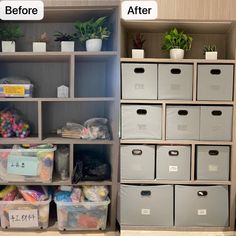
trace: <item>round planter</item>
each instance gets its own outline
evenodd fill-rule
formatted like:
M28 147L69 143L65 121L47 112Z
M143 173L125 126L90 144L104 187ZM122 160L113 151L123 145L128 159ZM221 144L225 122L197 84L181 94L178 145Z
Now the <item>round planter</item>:
M132 49L132 58L144 58L144 50L142 49Z
M95 52L97 51L101 51L102 45L102 39L90 39L86 41L86 49L87 51L91 51Z
M184 50L182 49L171 49L170 52L170 58L173 59L183 59L184 57Z

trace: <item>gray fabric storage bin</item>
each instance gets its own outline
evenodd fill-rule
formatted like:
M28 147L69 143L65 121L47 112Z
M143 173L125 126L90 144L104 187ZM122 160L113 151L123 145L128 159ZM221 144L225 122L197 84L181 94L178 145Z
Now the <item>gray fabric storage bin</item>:
M120 190L120 221L121 225L138 226L173 226L173 186L167 185L145 186L121 185Z
M122 98L125 99L157 99L157 64L153 64L131 63L123 63L121 64L122 76Z
M228 186L187 186L175 185L175 226L189 226L193 227L202 226L210 226L221 227L228 226L229 218Z
M120 175L122 180L154 180L155 166L155 146L153 145L121 145L120 150Z
M161 146L158 145L156 150L156 179L165 180L190 180L190 162L191 150L190 146L164 146L166 145Z
M160 105L122 105L121 108L121 133L122 139L161 139L162 125L162 106Z
M198 106L185 106L167 105L166 124L166 139L171 140L171 139L176 140L199 140L199 127L200 111L200 107Z
M193 72L193 65L189 64L159 64L158 67L158 99L175 99L192 100Z
M234 66L232 65L221 65L213 64L209 65L198 65L198 82L197 99L200 100L229 100L231 101L233 97L233 82Z
M197 179L200 180L229 180L229 174L230 152L230 147L228 146L197 146L196 152L197 166Z
M232 110L233 112L232 106L201 106L200 127L200 140L204 140L229 141L232 139Z

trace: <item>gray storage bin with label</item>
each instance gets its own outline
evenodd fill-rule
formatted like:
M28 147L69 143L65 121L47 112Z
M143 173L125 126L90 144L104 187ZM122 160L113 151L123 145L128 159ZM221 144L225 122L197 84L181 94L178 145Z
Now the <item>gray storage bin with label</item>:
M169 105L167 106L166 123L166 139L171 140L171 139L176 140L199 140L199 127L200 111L200 107L198 106L182 106Z
M233 112L232 106L201 106L200 128L200 140L213 140L220 141L218 140L226 141L230 141L232 138L232 110Z
M190 146L166 146L162 145L164 146L157 146L156 157L156 178L162 180L190 180L190 162L191 150Z
M120 190L120 221L121 225L138 226L173 226L173 186L167 185L145 186L121 185Z
M192 95L193 73L193 65L189 64L159 64L158 67L158 98L161 99L177 99L192 100Z
M158 105L122 105L121 108L121 133L122 139L161 139L162 125L162 106Z
M232 100L233 96L233 74L234 66L232 65L221 65L213 64L211 65L198 65L198 86L197 99L200 100Z
M154 180L155 166L155 146L153 145L121 145L120 150L120 175L122 180Z
M175 185L175 226L189 226L193 227L204 226L208 226L223 227L228 226L229 211L228 206L228 186L187 186Z
M200 180L229 180L229 173L230 151L230 147L228 146L197 146L196 152L197 164L197 179Z
M125 99L157 99L157 64L152 64L132 63L123 63L121 64L122 74L122 98Z

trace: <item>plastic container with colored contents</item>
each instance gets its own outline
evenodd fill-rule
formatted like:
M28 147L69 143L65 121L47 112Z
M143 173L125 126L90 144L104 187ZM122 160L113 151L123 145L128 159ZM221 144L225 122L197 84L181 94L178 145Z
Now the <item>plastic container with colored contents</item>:
M32 97L33 91L33 84L0 84L0 97Z

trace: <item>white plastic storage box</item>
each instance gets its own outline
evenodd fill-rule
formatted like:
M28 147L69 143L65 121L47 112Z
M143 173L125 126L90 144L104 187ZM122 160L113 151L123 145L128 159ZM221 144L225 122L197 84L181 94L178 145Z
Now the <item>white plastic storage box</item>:
M121 185L120 190L120 222L121 226L127 225L130 226L173 226L173 186L169 185L143 186L127 185Z
M122 76L122 99L157 99L157 64L152 64L130 63L123 63L121 64Z
M229 213L228 190L228 186L187 186L175 185L175 226L179 226L184 227L188 226L191 227L205 226L212 227L223 227L228 226L229 220Z
M121 133L122 139L161 139L162 127L162 106L158 105L122 105L121 108Z
M155 146L153 145L121 145L120 150L120 171L121 179L124 180L138 180L136 179L143 180L154 180L155 166Z
M232 106L201 106L200 128L200 140L204 140L229 141L232 139L232 128L233 110Z
M24 149L20 148L20 149L15 148L11 149L0 149L0 182L31 182L50 183L52 180L53 167L54 159L54 153L57 147L53 146L55 147L48 149Z
M0 207L1 227L4 229L45 229L48 227L49 217L49 207L51 200L50 198L49 200L36 202L37 203L32 203L25 201L0 201Z
M230 147L228 146L197 146L196 152L197 164L197 179L200 180L214 180L225 181L229 180L229 174L230 152Z
M163 146L158 145L156 149L156 178L160 180L190 180L190 164L191 150L190 146L169 146L161 145Z
M32 97L33 89L33 84L0 84L0 97Z
M231 101L233 97L233 81L234 67L235 66L231 65L207 64L209 65L198 65L198 78L197 95L197 99L200 100L227 100Z
M199 129L200 111L200 107L198 106L185 106L167 105L166 124L166 139L171 140L199 140Z
M81 202L77 203L67 202L60 202L55 200L57 207L57 211L58 229L62 231L71 230L104 230L106 229L108 210L108 205L110 204L110 200L108 198L106 201L100 202Z
M158 99L173 99L192 100L193 80L193 65L191 64L159 64L158 67Z

